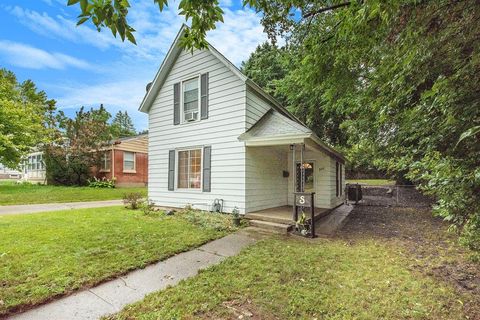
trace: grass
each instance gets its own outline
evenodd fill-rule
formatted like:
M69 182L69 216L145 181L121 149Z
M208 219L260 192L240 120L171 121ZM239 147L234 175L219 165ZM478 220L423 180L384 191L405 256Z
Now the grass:
M408 259L389 246L372 240L359 241L353 244L340 240L318 240L311 242L301 240L277 238L265 240L247 249L240 254L202 272L196 277L183 281L175 287L149 295L142 301L129 306L116 315L112 315L107 319L237 319L241 318L267 319L458 319L463 318L461 301L452 288L408 268Z
M164 259L177 253L191 249L211 240L218 238L229 232L228 216L217 214L215 219L223 223L207 225L193 224L181 215L169 216L145 216L139 211L134 211L119 207L75 210L12 216L0 216L0 315L20 310L83 287L88 287L131 270L144 267L150 263Z
M146 196L147 191L147 187L123 188L116 188L112 189L104 188L75 187L40 185L18 184L10 182L0 182L0 205L10 205L31 204L50 203L73 202L106 200L121 199L125 193L136 192L140 192Z
M351 179L345 181L348 183L352 183L350 184L356 183L369 185L380 186L385 186L394 185L396 181L384 179Z

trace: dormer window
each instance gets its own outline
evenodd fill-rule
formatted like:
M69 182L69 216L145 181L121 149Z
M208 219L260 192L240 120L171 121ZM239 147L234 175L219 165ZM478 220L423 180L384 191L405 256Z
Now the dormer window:
M195 78L183 82L182 88L183 94L183 121L186 122L195 121L199 119L199 102L200 98L199 95L199 78Z

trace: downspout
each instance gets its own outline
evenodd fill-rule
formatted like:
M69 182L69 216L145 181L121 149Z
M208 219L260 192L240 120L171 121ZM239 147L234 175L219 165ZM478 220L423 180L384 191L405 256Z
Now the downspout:
M111 179L113 180L115 177L115 152L114 145L112 145L112 160L111 158L112 164L111 168L112 170Z

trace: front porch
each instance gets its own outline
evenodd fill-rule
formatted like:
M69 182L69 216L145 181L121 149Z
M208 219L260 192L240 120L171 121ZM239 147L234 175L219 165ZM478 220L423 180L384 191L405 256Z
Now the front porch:
M288 205L284 206L276 207L247 213L245 216L246 219L253 220L269 222L279 224L289 225L293 225L296 223L293 219L293 207ZM315 210L315 221L329 214L332 209L324 208L320 208L316 207ZM305 212L307 219L310 219L310 212Z

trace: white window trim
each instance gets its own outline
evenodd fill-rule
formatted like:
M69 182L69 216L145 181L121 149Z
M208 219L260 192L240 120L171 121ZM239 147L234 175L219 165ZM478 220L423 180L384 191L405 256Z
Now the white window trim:
M108 160L110 160L110 167L111 169L112 155L112 151L110 150L106 151L102 157L102 164L100 170L100 172L109 172L112 170L110 169L104 169L103 167ZM108 158L107 153L109 153L109 157Z
M126 173L136 173L136 152L128 151L123 151L123 172ZM134 163L133 170L129 169L125 169L125 154L126 152L131 153L133 153L133 161Z
M203 160L204 146L196 146L198 147L193 147L181 148L175 149L175 156L176 160L175 167L175 190L183 191L196 192L203 192L203 174L204 162ZM201 157L200 179L200 187L198 188L179 188L178 185L179 162L179 152L186 151L197 150L200 149L201 153L200 157Z
M309 162L313 163L313 178L314 176L313 182L314 190L313 192L317 193L317 188L316 181L317 179L316 174L317 176L316 168L317 170L316 160L310 160L304 159L303 162L305 163L309 163ZM297 192L296 189L297 183L296 178L296 172L294 173L295 185L295 192ZM297 159L296 164L300 164L302 162L298 160Z
M201 120L201 74L199 74L194 76L186 78L186 79L181 81L180 84L180 115L181 119L180 123L183 124L195 123ZM184 83L193 79L197 79L198 89L198 116L196 120L192 121L185 121L184 116Z

